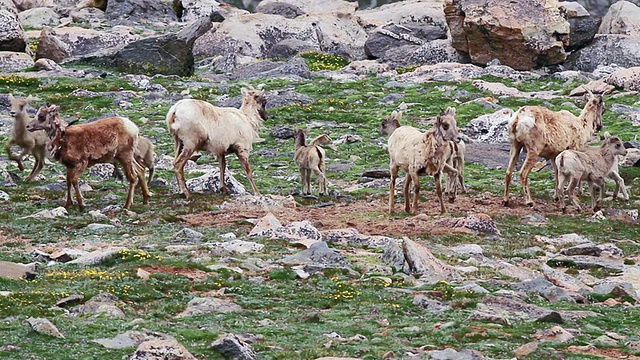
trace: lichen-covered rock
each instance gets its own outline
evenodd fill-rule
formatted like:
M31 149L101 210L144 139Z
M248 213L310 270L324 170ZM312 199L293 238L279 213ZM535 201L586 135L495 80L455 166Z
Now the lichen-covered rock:
M105 32L77 27L66 27L62 28L46 28L42 30L36 53L36 59L43 58L47 58L59 63L68 58L75 57L109 49L119 48L139 38L139 36L134 34L131 28L123 27L114 27Z
M623 67L632 67L637 66L640 62L640 36L636 36L613 34L596 35L590 45L579 50L575 51L568 56L565 66L569 69L592 72L600 65L609 65L616 64Z
M211 171L199 177L190 179L185 183L190 191L196 193L212 193L220 191L220 173L218 168L216 168ZM225 182L230 194L240 195L247 194L247 191L243 184L238 181L229 171L225 171Z
M435 25L409 23L401 26L393 24L383 26L370 33L365 44L365 52L368 58L382 58L388 50L407 45L420 46L432 40L448 38L446 28Z
M330 13L346 15L355 13L359 6L357 2L354 2L342 0L262 0L256 7L256 12L266 12L262 10L274 4L281 3L297 7L299 9L305 14L313 14Z
M60 17L53 9L46 7L41 7L37 8L34 8L21 12L18 14L21 25L25 27L36 29L41 29L45 26L57 26L60 21Z
M181 344L172 338L170 339L162 339L146 341L140 344L134 353L128 356L126 356L122 359L129 360L196 360L196 358Z
M217 351L226 358L241 360L254 360L258 358L257 354L249 344L233 334L229 333L219 338L210 345L211 348Z
M468 55L473 63L484 65L497 58L502 64L518 70L529 70L535 67L562 63L566 58L565 48L569 43L570 25L561 13L557 0L523 0L516 2L506 2L499 0L446 0L444 8L445 17L451 32L453 47L462 53Z
M34 60L28 54L21 52L4 51L0 51L0 71L9 72L20 71L35 67L34 66Z
M483 115L471 120L464 129L463 133L475 141L483 143L500 143L509 142L509 136L507 130L507 124L509 120L513 115L513 110L505 108L492 113Z
M24 52L26 48L26 43L23 30L19 20L16 7L12 1L13 0L0 0L0 51Z
M631 67L631 68L619 70L615 71L605 78L604 79L605 82L612 85L625 90L632 91L640 91L640 67Z
M180 16L182 21L191 21L205 17L209 18L213 21L220 22L227 18L238 15L250 13L248 11L237 8L234 6L224 3L220 3L214 0L180 0L181 10Z
M159 0L111 0L106 2L105 14L107 18L116 23L121 23L134 24L142 22L145 23L177 21L178 19L176 14L170 6Z
M446 28L446 23L444 13L442 12L444 0L406 0L383 5L382 6L358 11L357 15L365 28L372 29L391 23L398 25L413 24L420 24L439 27Z
M640 36L640 8L634 4L624 0L614 3L603 18L598 31L599 34L615 34L636 36Z

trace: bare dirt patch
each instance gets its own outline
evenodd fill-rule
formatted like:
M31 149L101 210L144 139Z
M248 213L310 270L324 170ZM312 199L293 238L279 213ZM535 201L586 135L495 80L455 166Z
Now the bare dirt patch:
M188 215L184 217L191 226L220 227L227 227L239 229L248 233L253 225L246 220L260 218L270 211L285 225L295 221L307 220L320 230L354 228L364 235L408 236L429 233L434 230L433 222L443 216L464 216L477 213L485 213L494 219L503 216L521 216L536 212L542 215L561 214L559 208L552 202L538 200L536 208L526 206L523 199L513 197L508 207L502 206L502 198L489 193L460 195L453 204L447 203L448 214L440 215L437 197L434 192L423 192L419 206L420 215L414 217L406 214L402 203L397 202L393 216L387 213L387 195L379 195L363 200L341 203L326 207L302 206L288 208L284 207L274 207L267 209L230 202L230 207L228 211L208 212Z

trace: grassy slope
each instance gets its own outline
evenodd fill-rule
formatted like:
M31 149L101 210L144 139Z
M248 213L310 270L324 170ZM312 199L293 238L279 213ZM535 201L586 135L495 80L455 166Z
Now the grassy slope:
M207 347L219 334L248 332L265 336L255 347L265 359L311 359L322 356L360 356L366 359L378 359L390 349L400 358L405 351L420 347L441 348L446 346L477 349L490 356L508 358L514 348L531 340L531 335L549 324L516 323L510 326L464 321L478 299L465 293L455 293L449 284L439 284L424 290L436 290L446 295L457 308L439 316L413 306L411 296L399 290L410 287L398 275L391 276L392 282L329 271L301 282L287 269L241 276L224 271L213 272L205 279L191 280L179 275L155 275L149 282L137 278L136 269L144 264L199 269L218 260L203 253L199 256L165 252L164 247L182 226L181 215L212 210L225 199L218 195L202 196L188 204L167 189L155 188L151 207L134 206L132 210L141 214L137 219L122 217L123 227L100 233L99 241L132 246L134 250L90 270L61 265L46 268L34 282L0 279L0 289L14 292L9 297L0 296L0 345L17 345L21 350L0 350L1 359L119 359L133 350L108 350L90 341L95 338L110 337L134 327L129 322L140 317L142 328L171 333L199 359L221 358ZM294 142L277 140L266 133L277 124L301 127L316 121L334 124L310 129L310 138L326 131L335 139L344 134L360 134L364 142L338 146L337 151L329 151L330 162L351 159L355 163L349 171L330 174L330 178L354 182L365 169L387 166L387 158L378 129L379 121L399 104L381 104L379 100L391 92L402 93L406 103L417 103L405 112L405 121L414 124L448 106L456 106L461 127L487 110L472 104L460 106L444 94L445 87L469 91L469 100L486 95L468 83L430 83L407 89L385 89L386 79L371 78L360 82L337 83L324 79L300 82L265 80L267 90L289 87L315 98L315 103L274 108L263 132L265 140L255 148L273 148L280 155L272 159L254 155L251 160L259 188L265 193L288 194L298 186L297 173L290 157ZM157 154L173 154L172 145L163 121L171 102L163 100L145 101L132 97L129 109L122 109L108 97L82 97L69 95L75 88L99 92L137 89L119 77L90 80L58 79L40 80L11 76L0 76L0 93L33 94L62 107L61 113L89 119L111 111L128 116L140 126L143 134L156 139ZM88 214L72 210L68 219L41 221L21 218L40 210L59 206L62 193L36 191L37 184L20 183L19 187L2 189L11 195L11 202L0 204L0 235L17 238L0 246L0 260L31 262L19 239L36 244L67 241L72 245L96 241L96 235L83 228L94 221ZM551 217L548 227L523 226L515 217L498 218L504 238L499 241L453 236L423 236L423 240L438 244L473 242L489 246L494 257L512 257L530 245L533 235L555 235L572 232L587 234L596 241L640 238L639 229L620 222L591 223L586 216ZM545 359L570 345L584 345L608 329L638 340L633 320L638 318L638 309L624 307L610 308L543 303L554 308L576 308L593 310L607 316L566 324L564 328L580 328L584 332L569 344L544 343L529 359ZM66 318L61 311L52 308L52 304L69 293L79 293L88 298L105 290L118 295L127 316L125 320ZM224 294L242 306L242 311L230 314L214 314L174 320L194 294L225 288ZM124 202L125 185L114 181L100 181L84 176L97 191L86 193L91 209ZM467 177L474 193L489 192L500 194L504 172L469 164ZM50 318L68 338L53 339L34 333L21 321L29 316ZM636 134L627 121L607 110L604 118L609 131L627 140ZM254 256L269 260L297 251L276 240L258 239L267 246L265 252ZM575 85L542 80L510 85L524 89L560 89L566 91ZM359 333L367 337L365 342L334 342L329 349L323 345L329 340L322 335L335 331L348 338ZM553 187L547 172L535 173L532 189L538 195ZM194 97L212 101L217 91L203 86L188 89ZM153 79L175 93L185 90L185 82L172 79ZM212 227L196 228L210 238L235 229ZM61 165L47 166L44 173L50 179L63 171ZM386 188L361 192L357 197L384 196ZM524 104L520 99L500 99L501 105L515 108ZM635 169L621 169L627 182L639 175ZM626 104L637 104L637 97L625 96L614 101ZM629 256L638 256L638 247L632 244L624 248ZM497 276L489 269L480 269L486 280ZM551 100L551 107L558 110L566 100ZM240 84L231 84L229 95L238 95ZM171 171L158 171L160 177L173 180ZM229 166L240 174L238 161L229 161ZM276 325L260 326L263 319L271 319ZM565 358L586 359L584 355L567 354ZM451 322L446 328L433 325ZM200 162L212 161L207 155ZM17 171L13 163L7 169Z

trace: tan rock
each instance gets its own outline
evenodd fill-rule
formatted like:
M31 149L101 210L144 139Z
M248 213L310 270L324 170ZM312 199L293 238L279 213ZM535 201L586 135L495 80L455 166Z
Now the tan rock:
M607 13L603 18L598 31L599 34L615 34L640 36L640 8L632 3L624 0L617 2L610 7Z
M533 353L534 352L538 349L538 341L534 341L530 342L520 346L514 350L514 355L519 358L522 357L526 356Z

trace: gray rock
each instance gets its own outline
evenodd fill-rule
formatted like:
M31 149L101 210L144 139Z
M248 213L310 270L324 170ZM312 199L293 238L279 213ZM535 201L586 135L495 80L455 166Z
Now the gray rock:
M403 250L399 244L395 241L389 241L384 248L383 253L381 257L381 262L392 267L397 271L408 271L409 267L407 262L406 262Z
M459 351L449 348L443 350L433 350L428 352L431 360L484 360L485 358L479 351L473 350L463 349Z
M35 29L41 29L45 26L49 26L54 27L58 25L60 21L60 17L53 9L46 7L39 7L26 10L18 14L20 22L23 27L27 27Z
M598 34L594 38L590 45L586 47L573 52L568 57L565 63L565 67L569 69L592 72L600 65L607 65L616 64L623 67L631 67L636 66L640 61L640 36L618 35L610 34L606 35Z
M177 15L170 6L159 0L118 0L114 1L108 1L105 12L106 17L114 23L121 24L129 24L146 23L178 21Z
M0 71L9 72L13 72L26 70L34 67L34 62L32 58L27 54L22 52L0 51Z
M244 65L237 66L232 73L232 78L240 80L270 78L301 79L311 79L312 76L304 59L300 57L294 57L286 62L280 62L268 60L265 60Z
M297 5L284 2L269 2L264 4L260 4L256 11L261 13L268 14L278 15L282 16L286 18L292 19L305 14L305 12Z
M430 313L440 314L451 309L449 305L441 303L440 301L426 297L423 295L416 295L412 301L413 305L418 307L424 309Z
M519 290L524 291L529 294L539 294L551 302L564 301L575 303L576 301L568 292L552 283L546 279L541 277L535 277L537 278L530 279L514 285L515 288Z
M513 115L514 111L508 108L504 108L493 113L482 115L477 118L471 120L463 130L464 134L475 141L483 143L506 143L510 142L507 130L507 124L509 120Z
M637 5L627 1L618 1L610 7L606 14L602 19L601 25L598 30L598 33L603 34L618 34L640 36L640 9Z
M65 336L59 331L55 325L45 318L36 318L30 317L25 320L31 327L35 331L41 334L58 338L65 338Z
M270 212L269 212L257 222L248 235L252 237L255 236L273 236L276 229L277 229L283 226L278 219Z
M614 71L604 78L605 83L630 91L640 91L640 67L637 66L626 69L622 69ZM626 114L630 113L634 114L635 121L639 119L638 112L640 112L640 108L621 104L613 104L611 111L618 113ZM640 121L636 122L640 124Z
M383 26L370 33L364 45L365 54L371 59L375 59L385 57L385 53L389 50L407 45L419 46L433 40L447 38L446 28L436 25L421 23L408 23L403 25L391 24Z
M96 250L69 262L70 264L74 264L78 265L85 266L97 265L118 255L127 248L119 247L112 247L102 250Z
M0 261L0 277L3 277L16 280L28 280L35 279L36 275L35 271L31 268L23 264L16 263L4 261Z
M172 339L165 339L145 341L139 345L134 353L128 356L123 357L123 360L157 360L161 359L182 360L197 360L182 344L178 343L176 339L170 338Z
M92 340L108 349L123 349L131 347L136 347L145 341L156 340L162 340L173 339L169 336L164 334L154 332L130 330L111 338L103 338Z
M34 64L34 65L38 70L51 71L61 71L62 69L63 68L53 61L54 60L43 58L39 58Z
M102 180L109 180L112 176L114 169L114 165L109 163L101 163L93 166L89 169L89 175L95 177L96 177Z
M217 22L221 22L230 17L248 13L248 11L237 8L234 6L224 6L227 4L222 4L214 0L181 0L181 20L184 21L191 21L202 18L209 18L213 21Z
M203 17L192 21L182 28L177 35L178 38L186 42L188 46L192 48L194 43L197 38L201 36L212 28L212 24L211 20L207 17Z
M277 139L290 139L294 137L294 129L288 126L284 125L277 125L270 131L270 135Z
M403 238L402 247L406 261L411 273L423 275L428 277L423 280L434 283L442 280L446 281L459 280L460 276L453 267L443 262L435 257L428 248L407 238Z
M92 223L92 224L87 225L86 229L92 231L98 231L106 229L112 229L116 227L116 226L109 224Z
M392 68L414 66L428 64L435 64L451 62L456 63L469 63L468 57L462 55L455 50L451 45L450 39L444 40L435 40L427 42L420 46L412 45L405 45L400 47L388 49L379 60L390 64Z
M185 310L177 315L175 317L180 318L198 315L214 313L227 313L241 310L240 306L230 301L211 297L196 297L189 301Z
M0 201L8 201L10 200L10 196L9 194L5 192L0 190Z
M628 282L621 282L614 280L606 279L593 286L593 292L597 294L606 295L612 295L616 297L629 297L635 301L636 303L640 303L640 297L635 289L634 289L632 284Z
M64 62L69 64L85 63L110 66L132 74L156 74L186 76L192 76L194 69L194 58L191 48L187 42L176 34L166 34L168 35L155 36L133 41L123 47L103 50L80 56L73 57Z
M2 0L0 3L0 51L23 52L26 50L26 43L23 30L19 20L15 5L9 0Z
M562 249L560 253L563 255L570 256L580 255L599 256L602 250L599 247L592 243L579 244L581 245L573 246L568 248Z
M276 237L287 241L292 242L303 240L311 240L318 241L322 240L322 235L310 222L305 220L305 221L294 222L284 226L274 229L273 234Z
M201 242L204 237L202 233L188 228L184 228L179 231L173 235L173 241L183 243L194 243Z
M100 316L101 315L109 318L120 319L126 318L124 312L116 305L119 300L116 296L110 293L101 293L96 295L82 305L76 306L70 309L71 314L78 316L83 316L88 315L92 317Z
M575 311L563 310L555 311L524 302L524 301L516 298L501 296L489 296L484 299L478 304L477 309L478 313L472 315L472 318L481 318L485 316L500 316L505 317L509 322L516 321L561 322L568 320L572 320L581 319L588 316L596 316L600 315L591 311Z
M258 358L257 354L250 345L234 334L229 333L224 335L212 343L209 347L218 352L226 358L241 360L254 360Z
M213 251L215 254L217 249L222 250L226 253L235 254L243 254L251 252L259 252L264 249L265 245L253 242L249 242L237 239L219 243L211 243L207 245L214 250Z
M279 261L286 264L309 264L318 265L326 267L350 267L350 263L337 250L329 248L326 242L320 241L313 244L307 249L302 251L297 254L286 257Z
M386 247L388 243L398 241L395 239L384 236L375 236L360 234L355 228L347 228L345 229L327 230L321 232L322 236L322 239L330 243L341 244L353 246L373 248L381 249Z
M187 180L186 185L191 192L198 193L214 193L220 191L220 173L217 167L207 173L199 177ZM230 171L225 171L225 182L230 194L239 195L247 194L247 191L243 184L238 181L232 174Z
M48 209L42 210L34 214L27 216L25 217L27 218L44 219L51 219L59 217L67 217L68 215L66 208L62 207L58 207L53 209Z

